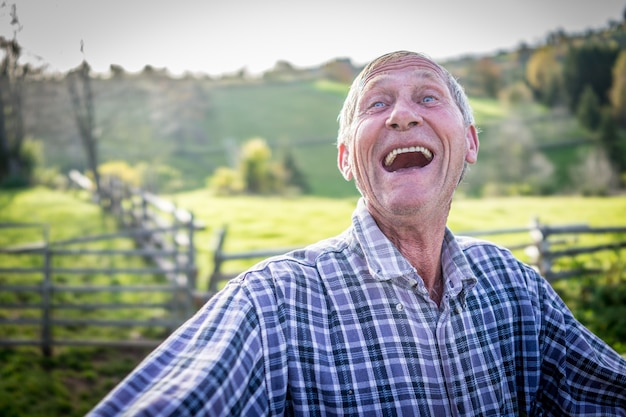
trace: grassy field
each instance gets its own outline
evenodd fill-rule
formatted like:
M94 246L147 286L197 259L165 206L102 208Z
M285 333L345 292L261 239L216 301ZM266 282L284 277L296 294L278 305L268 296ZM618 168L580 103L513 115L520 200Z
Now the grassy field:
M229 227L225 250L232 252L255 249L301 246L339 233L349 225L351 214L357 201L356 197L339 199L304 197L251 197L221 198L212 196L204 189L167 197L181 207L191 210L207 228L197 233L198 261L200 270L199 283L202 290L211 269L211 259L216 231L223 226ZM147 350L128 351L100 348L57 348L52 359L44 359L36 348L0 349L0 416L82 416L147 354ZM596 198L568 197L540 198L456 199L448 223L454 231L463 231L523 227L535 216L548 225L585 224L593 226L626 226L626 197ZM0 222L47 223L50 228L50 239L54 241L87 234L97 234L112 230L115 226L83 193L57 192L44 189L19 191L0 191ZM558 289L584 320L594 325L593 311L577 297L584 291L589 281L573 281L557 282ZM42 235L35 229L13 234L0 232L0 246L39 241ZM621 353L626 353L626 341L613 338L611 342ZM623 308L613 313L617 320L622 320ZM229 267L238 271L248 264L234 264ZM495 240L512 238L504 235ZM0 338L6 336L0 327ZM626 284L618 280L619 288ZM602 331L601 326L593 329Z
M271 197L214 197L204 189L191 192L170 196L179 206L191 210L206 227L204 231L198 232L196 241L199 249L200 277L199 284L203 285L211 266L211 257L215 241L214 236L223 225L228 227L225 251L237 252L246 250L300 246L340 233L349 225L352 212L358 197L339 199L308 197L291 198ZM459 198L453 202L448 224L453 231L460 232L515 228L528 226L533 218L538 218L543 223L551 225L582 224L593 226L626 225L626 197L600 198L568 197L514 197L508 198L473 199ZM527 235L504 235L491 238L498 243L509 244L527 242L531 239ZM245 266L234 264L235 269Z

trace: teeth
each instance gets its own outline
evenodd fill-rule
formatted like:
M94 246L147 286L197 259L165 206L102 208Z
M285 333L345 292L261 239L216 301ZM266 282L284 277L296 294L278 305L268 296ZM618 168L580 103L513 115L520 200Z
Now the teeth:
M427 149L421 146L413 146L411 147L399 148L395 149L389 153L386 157L384 162L386 166L390 166L395 159L397 155L404 153L415 152L419 152L423 154L429 161L432 160L432 153Z

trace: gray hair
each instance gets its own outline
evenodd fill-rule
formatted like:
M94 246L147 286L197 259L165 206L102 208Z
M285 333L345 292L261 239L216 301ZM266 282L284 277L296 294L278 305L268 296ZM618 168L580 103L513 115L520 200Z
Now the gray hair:
M352 128L355 116L358 101L361 93L364 86L364 82L370 74L381 66L387 63L400 60L406 57L416 57L426 60L430 62L439 69L455 102L461 113L466 126L474 124L474 120L473 113L464 89L452 75L444 68L435 62L429 57L423 54L409 51L396 51L380 56L369 63L365 67L354 80L338 117L339 127L337 145L345 144L349 149L353 133Z

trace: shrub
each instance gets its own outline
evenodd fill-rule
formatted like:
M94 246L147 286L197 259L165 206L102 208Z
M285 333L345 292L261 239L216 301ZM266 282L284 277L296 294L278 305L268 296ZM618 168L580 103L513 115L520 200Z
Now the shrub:
M206 182L209 189L217 195L232 195L241 193L245 187L240 175L239 172L231 168L223 167L219 167L211 177L207 178Z

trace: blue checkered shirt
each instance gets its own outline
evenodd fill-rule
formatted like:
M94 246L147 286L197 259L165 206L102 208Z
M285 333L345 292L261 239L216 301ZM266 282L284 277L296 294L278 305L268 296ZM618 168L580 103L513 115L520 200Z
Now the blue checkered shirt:
M432 300L416 271L381 232L360 201L349 229L341 235L289 254L265 260L232 281L157 349L89 414L93 416L274 416L285 415L308 416L626 416L626 361L577 322L549 284L530 267L519 262L506 250L484 241L455 237L448 229L442 244L442 264L446 292L439 308Z

